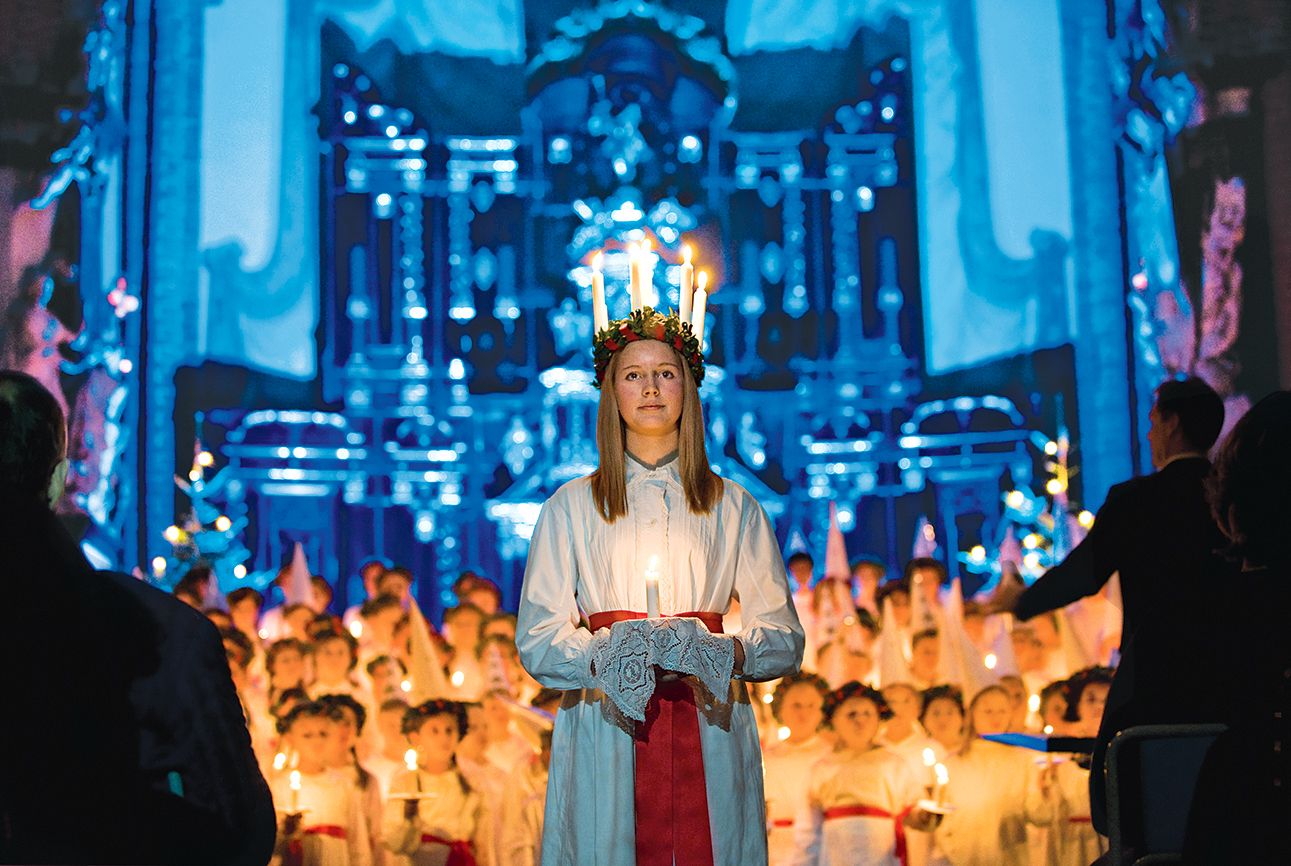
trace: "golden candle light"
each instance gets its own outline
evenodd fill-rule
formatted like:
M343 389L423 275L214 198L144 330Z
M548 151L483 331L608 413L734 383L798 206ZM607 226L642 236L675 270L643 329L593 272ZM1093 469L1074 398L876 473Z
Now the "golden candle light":
M417 753L415 749L409 748L405 753L405 762L407 769L411 772L415 772L417 769Z
M647 618L656 618L660 617L659 597L658 555L651 555L645 572L646 594L646 612Z
M277 752L273 760L273 767L275 771L281 771L286 766L287 756L285 752Z
M295 813L299 812L299 795L301 788L301 774L299 770L292 770L289 779L289 785L291 792L291 812Z
M936 758L934 750L930 747L927 747L922 750L922 759L925 767L932 768L936 763Z
M450 683L455 688L459 688L464 684L465 675L463 671L459 670L454 670L450 676Z
M937 762L934 766L934 771L936 778L936 785L933 798L935 803L939 806L943 805L943 800L946 786L948 785L949 777L948 771L945 765Z
M987 653L984 657L983 661L985 666L988 670L994 670L998 663L998 657L993 653Z

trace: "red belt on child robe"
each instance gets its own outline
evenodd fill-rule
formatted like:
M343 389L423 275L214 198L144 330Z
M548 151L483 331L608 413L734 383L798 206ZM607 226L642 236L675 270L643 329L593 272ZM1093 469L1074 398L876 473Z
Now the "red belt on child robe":
M431 834L422 834L420 840L422 844L438 844L446 846L450 849L448 857L444 866L476 866L477 862L474 855L473 846L468 840L451 840Z
M908 863L908 857L906 839L903 821L912 809L908 808L895 814L877 807L866 805L849 805L830 808L824 811L824 820L861 816L892 819L894 823L895 845L895 854L900 863L904 866Z
M637 866L713 866L712 840L697 709L691 687L682 680L658 683L647 707L645 721L637 726L635 737L635 842ZM616 610L590 615L589 622L593 633L620 621L646 618L644 613ZM711 633L723 634L722 615L710 612L685 612L671 616L699 618Z
M345 828L335 825L315 825L301 829L301 835L324 835L341 839L348 838ZM283 860L284 866L299 866L303 861L303 845L300 835L288 842L287 852Z

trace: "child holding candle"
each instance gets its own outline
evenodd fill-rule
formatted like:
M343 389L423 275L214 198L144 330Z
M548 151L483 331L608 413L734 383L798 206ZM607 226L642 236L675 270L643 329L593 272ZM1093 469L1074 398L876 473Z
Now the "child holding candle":
M1048 761L1034 778L1027 799L1027 817L1033 823L1047 827L1043 854L1045 866L1085 866L1107 851L1106 840L1093 829L1090 811L1089 770L1072 756ZM1067 682L1067 710L1064 720L1073 736L1096 737L1113 674L1110 668L1092 667L1076 672Z
M366 709L349 695L324 695L318 701L330 710L335 724L335 734L329 754L329 766L342 772L348 784L355 786L361 799L374 865L379 866L386 860L384 849L380 847L381 831L382 799L379 785L371 773L360 763L356 747L363 732L367 714Z
M793 866L894 866L907 863L907 822L924 790L904 759L875 742L881 722L891 714L880 692L854 681L831 693L826 711L828 720L838 738L837 750L814 765L810 772L807 805L795 823L796 849Z
M298 762L295 768L275 774L270 786L279 815L279 830L276 851L285 866L372 866L370 845L360 797L356 788L341 771L328 767L334 751L337 732L333 711L320 702L307 702L297 705L280 723L279 728L288 747Z
M392 793L385 806L384 829L385 844L393 852L407 856L412 866L467 866L474 863L476 845L486 840L479 838L483 826L481 797L470 788L457 768L454 753L467 728L465 708L459 703L436 698L409 709L404 717L403 732L415 750L415 769L398 772L391 783Z
M1011 703L1006 692L998 686L989 686L975 695L968 709L968 731L963 747L945 759L949 779L945 789L945 802L954 809L936 826L933 838L934 847L929 866L1024 866L1028 861L1025 803L1033 769L1031 752L979 739L981 734L1006 732L1011 712Z
M806 806L809 779L813 765L833 751L832 737L825 737L820 730L824 721L824 703L829 691L827 683L818 675L803 672L783 678L776 687L771 705L774 716L786 736L767 745L764 756L765 786L767 805L769 863L773 866L787 866L795 852L794 821Z
M661 669L651 689L639 691L649 703L642 722L626 718L598 684L630 668L630 659L606 657L608 669L592 667L597 654L610 652L614 628L647 613L645 572L650 555L657 555L660 615L684 618L667 630L711 654L712 670L755 681L778 678L798 670L804 637L793 608L775 533L761 505L741 486L712 472L707 456L698 386L703 376L703 357L695 333L679 316L640 310L597 334L594 344L595 380L601 392L597 423L598 467L594 474L565 483L544 505L534 528L518 613L517 642L523 664L543 686L571 691L555 720L542 861L563 866L629 866L638 862L709 862L716 866L743 866L767 861L761 758L755 716L742 683L699 693L679 674ZM722 616L738 596L743 627L737 635L722 635ZM691 320L700 321L702 295ZM579 625L584 612L591 628Z
M881 691L892 713L881 729L878 742L904 758L920 780L930 781L930 765L924 759L926 749L935 745L933 740L928 736L919 720L922 707L920 693L907 682L894 682L884 686ZM940 759L945 756L938 751L936 756Z

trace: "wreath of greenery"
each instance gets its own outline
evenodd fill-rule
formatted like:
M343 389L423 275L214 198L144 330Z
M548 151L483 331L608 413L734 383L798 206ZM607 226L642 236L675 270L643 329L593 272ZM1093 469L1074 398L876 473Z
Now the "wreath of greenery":
M688 364L697 385L702 382L704 375L704 359L690 323L683 321L676 312L665 315L648 306L632 312L627 318L611 321L608 327L598 332L593 339L593 349L596 387L601 387L609 363L614 354L633 342L645 339L652 339L670 346L679 352Z

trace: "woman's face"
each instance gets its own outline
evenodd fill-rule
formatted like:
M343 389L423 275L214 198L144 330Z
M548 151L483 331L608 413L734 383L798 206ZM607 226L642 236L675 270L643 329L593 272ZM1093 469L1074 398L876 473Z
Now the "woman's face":
M781 723L795 732L810 733L818 729L823 719L823 697L813 685L803 683L793 686L788 690L779 709Z
M846 699L835 711L832 718L832 725L842 745L847 748L856 749L868 748L873 742L878 732L880 721L879 710L870 699L858 697Z
M678 429L683 399L682 391L683 375L680 357L668 346L651 338L632 342L620 351L613 384L620 413L628 430L638 435L655 437L668 434Z
M953 700L946 698L939 698L932 701L923 715L922 723L930 737L945 745L955 744L962 737L964 716L958 705Z

